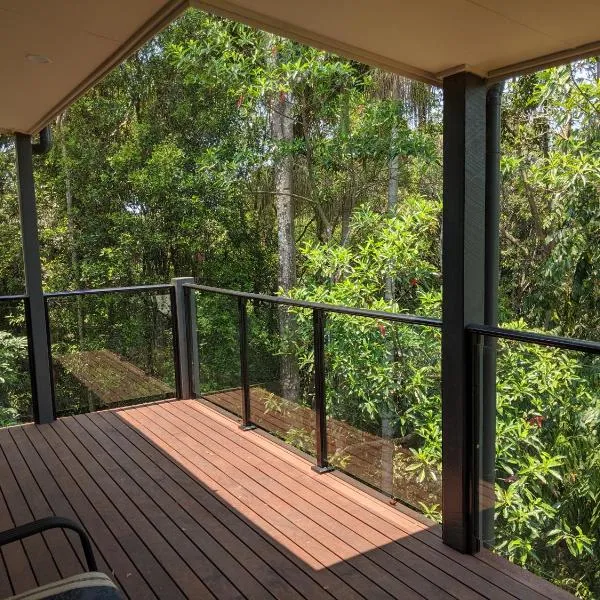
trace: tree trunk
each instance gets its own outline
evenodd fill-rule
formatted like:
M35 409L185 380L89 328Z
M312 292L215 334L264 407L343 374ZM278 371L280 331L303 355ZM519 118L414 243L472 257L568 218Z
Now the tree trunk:
M274 169L275 198L277 219L279 265L278 284L284 294L296 285L296 259L294 228L294 202L292 185L293 175L293 164L291 155L286 151L276 162ZM272 136L276 144L293 142L293 100L291 94L280 92L274 99L272 109ZM281 358L280 382L282 396L287 399L297 401L299 393L299 373L296 357L290 352L285 352ZM292 337L294 326L294 318L282 304L279 308L279 330L282 341Z
M353 207L353 197L350 189L347 187L342 200L341 229L341 245L344 246L348 241L350 234L350 225ZM350 132L350 96L348 91L342 94L341 103L341 109L339 133L345 143L347 142Z
M67 230L70 248L72 273L74 278L73 289L80 289L80 272L79 263L75 241L75 228L73 216L73 199L71 175L68 163L68 155L64 135L63 125L67 114L66 112L60 116L58 121L61 129L60 142L61 156L63 164L64 177L65 181L65 193L67 224ZM81 296L77 296L75 300L77 313L77 326L79 346L81 351L84 347L84 324L82 300ZM88 411L92 413L95 409L95 405L92 392L87 390Z
M382 490L393 495L393 466L394 446L393 441L396 431L395 415L391 407L394 398L385 398L381 408L381 432L384 442L382 446L381 465L382 474L381 485ZM398 132L396 124L392 128L390 139L390 156L388 164L388 178L387 211L389 215L393 215L397 206L398 198L399 168L399 157L395 149ZM395 298L395 275L389 269L386 275L384 297L389 306L393 305ZM392 365L396 359L396 349L393 342L389 342L388 360ZM393 100L398 102L399 94L397 82L393 89Z

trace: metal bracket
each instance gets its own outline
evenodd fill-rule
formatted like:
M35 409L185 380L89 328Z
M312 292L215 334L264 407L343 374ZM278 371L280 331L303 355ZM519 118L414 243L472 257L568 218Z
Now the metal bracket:
M312 466L311 467L311 471L312 470L319 474L322 474L334 471L335 467L327 465L328 466L322 466L314 465Z

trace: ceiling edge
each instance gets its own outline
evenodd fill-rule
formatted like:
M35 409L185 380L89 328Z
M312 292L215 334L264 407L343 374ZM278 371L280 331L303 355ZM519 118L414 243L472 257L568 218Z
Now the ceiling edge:
M156 14L150 19L127 40L108 58L103 62L86 78L66 96L32 126L30 130L22 133L33 134L40 130L84 93L147 41L158 33L184 11L189 5L189 0L171 0Z
M347 58L373 66L433 85L440 86L441 81L435 74L385 57L313 32L238 6L224 0L191 0L191 5L199 9L246 24L295 41L343 56Z
M549 54L496 69L492 70L488 73L488 80L490 84L496 83L518 75L525 75L551 67L558 66L577 60L600 55L600 41L596 41L588 44Z

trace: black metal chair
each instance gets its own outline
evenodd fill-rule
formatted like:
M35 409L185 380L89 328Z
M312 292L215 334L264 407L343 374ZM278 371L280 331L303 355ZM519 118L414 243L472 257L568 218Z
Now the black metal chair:
M12 597L10 600L26 600L30 598L38 600L96 600L122 600L123 597L117 587L108 576L97 571L97 565L88 535L80 525L72 520L60 517L47 517L0 533L0 547L52 529L66 529L74 531L78 534L83 550L88 570L87 572L54 582L45 585Z

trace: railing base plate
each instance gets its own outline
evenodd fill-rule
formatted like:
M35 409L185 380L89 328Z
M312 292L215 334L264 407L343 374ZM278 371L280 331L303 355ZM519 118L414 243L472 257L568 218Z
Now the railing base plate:
M257 428L256 425L252 424L249 424L245 425L241 424L239 428L243 431L249 431L254 430Z
M314 465L310 468L314 471L319 474L323 474L325 473L334 471L336 469L332 466L322 466Z

